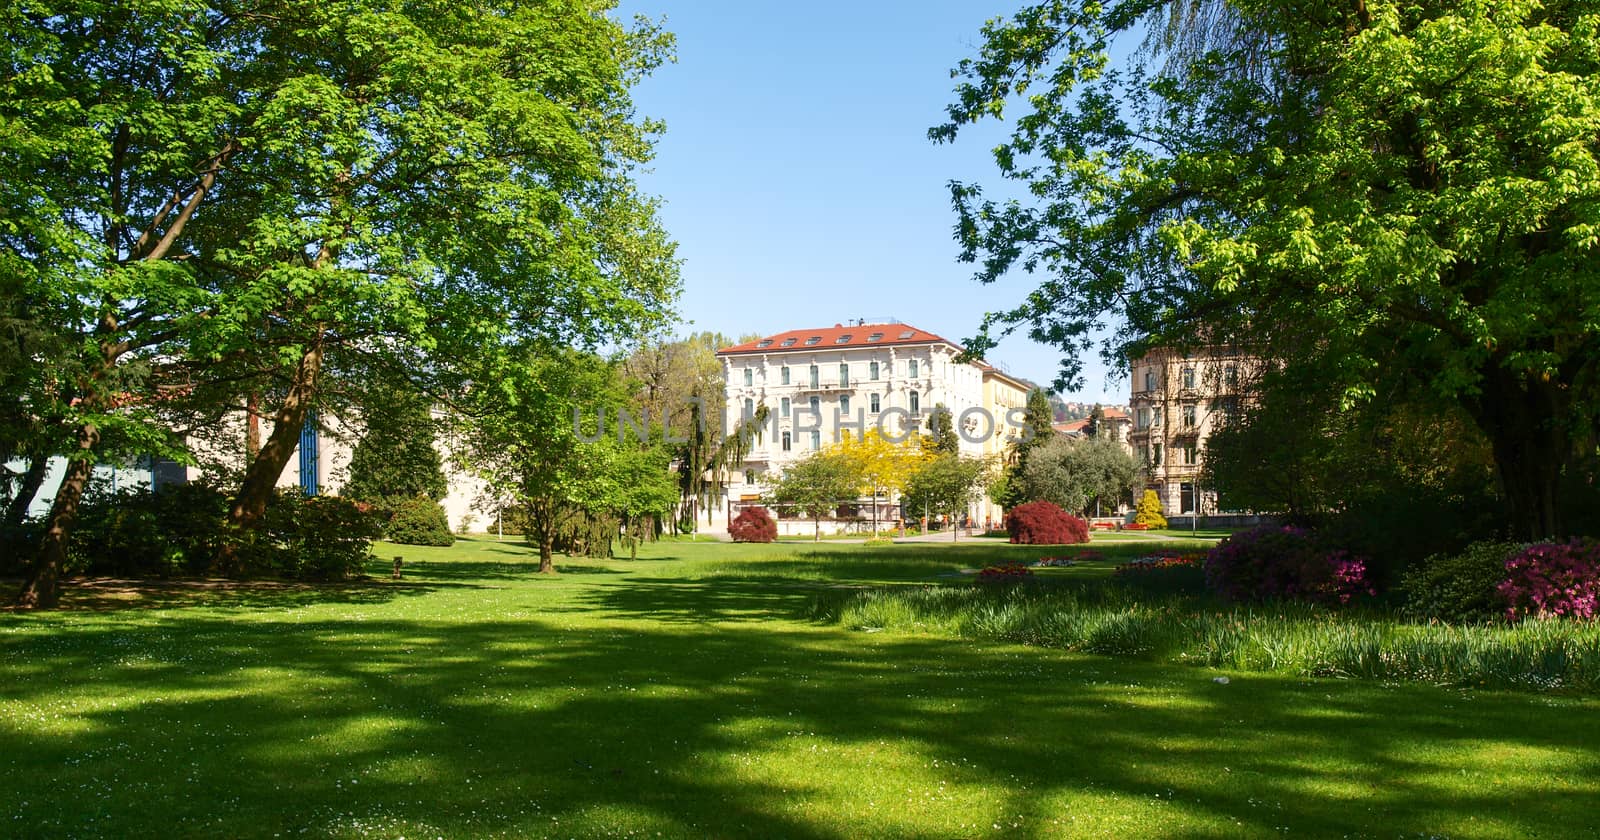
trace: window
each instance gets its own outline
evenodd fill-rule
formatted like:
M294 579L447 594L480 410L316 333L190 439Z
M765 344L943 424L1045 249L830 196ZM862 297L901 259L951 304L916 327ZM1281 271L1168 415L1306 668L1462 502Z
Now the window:
M1234 364L1228 364L1225 369L1225 382L1229 387L1237 385L1237 366Z
M1189 466L1195 465L1197 461L1197 447L1191 444L1182 447L1182 452L1183 464Z
M907 330L900 333L899 338L901 340L906 340L912 338L915 334L915 330Z
M813 346L819 344L821 340L821 336L814 336L808 337L805 341L805 346Z
M884 335L882 332L876 332L869 335L867 339L868 342L878 342L882 340Z
M1192 367L1186 367L1182 369L1182 380L1184 388L1195 388L1195 369Z
M919 376L919 360L913 359L908 361L908 377L915 378Z
M770 347L774 342L770 339L764 339L757 343L757 348L765 348Z
M869 365L869 379L875 381L880 378L880 367L878 361L872 361Z
M305 496L317 496L320 490L319 481L320 439L315 412L308 412L300 435L299 454L299 476L301 489Z
M753 399L748 398L744 400L744 412L743 416L746 418L753 418L755 414L754 402Z
M786 385L790 384L791 381L790 376L790 370L788 366L782 366L780 370L781 384Z
M1159 406L1152 409L1152 426L1160 426L1162 422L1162 410Z
M1151 446L1151 465L1158 467L1162 465L1162 443L1153 443Z
M920 413L920 401L919 394L916 390L909 392L909 407L910 413L914 415Z
M852 338L852 334L844 334L835 339L835 344L848 344Z
M809 397L808 405L813 418L820 418L820 399L816 396Z
M747 366L744 370L744 384L747 386L753 386L753 369Z
M1182 405L1182 420L1184 428L1195 428L1197 419L1197 408L1195 403L1186 403Z
M869 402L871 413L879 413L881 409L879 394L874 393L870 395Z
M785 452L791 451L792 447L792 436L790 431L783 431L781 435L781 450Z
M842 387L848 387L849 383L849 367L847 363L841 363L839 366L839 385Z
M1145 408L1138 408L1136 415L1137 421L1135 426L1139 429L1144 429L1149 427L1150 423L1149 409Z
M796 343L797 339L791 337L783 340L780 345L782 347L791 347Z
M820 431L814 430L810 432L810 449L814 451L821 449L821 442Z
M850 396L846 394L841 394L839 398L839 409L842 414L847 415L850 413Z
M791 403L788 397L781 398L780 407L780 416L785 419L790 418L791 412Z
M809 385L813 388L819 387L819 369L817 365L810 365L808 370L809 376Z
M1145 391L1151 391L1155 390L1155 374L1153 370L1147 370L1145 373Z

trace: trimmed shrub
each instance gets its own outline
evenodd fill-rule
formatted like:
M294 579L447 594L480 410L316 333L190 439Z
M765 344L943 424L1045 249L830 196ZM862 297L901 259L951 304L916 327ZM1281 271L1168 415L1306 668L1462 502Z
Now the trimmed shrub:
M1505 562L1506 580L1497 587L1508 603L1507 615L1513 621L1526 617L1569 617L1590 620L1600 617L1600 541L1575 539L1567 543L1543 543L1527 546Z
M777 539L777 528L775 520L767 509L757 506L744 508L729 524L728 531L735 542L771 543Z
M1449 623L1482 622L1505 618L1509 606L1506 596L1498 587L1507 580L1507 560L1520 549L1517 544L1499 541L1483 541L1470 545L1460 553L1434 555L1407 572L1402 578L1401 587L1405 595L1405 612L1414 619L1433 619Z
M1308 530L1291 526L1264 526L1234 534L1209 551L1205 564L1206 584L1213 592L1231 601L1296 600L1329 605L1346 604L1360 594L1376 594L1367 577L1365 560L1342 550L1326 550Z
M1142 495L1136 508L1134 523L1149 528L1161 529L1167 527L1167 521L1162 512L1160 501L1155 491L1147 488Z
M1085 520L1072 516L1053 503L1040 500L1019 505L1007 512L1005 522L1012 544L1059 544L1082 543L1088 541L1088 526Z
M394 500L389 507L391 516L384 529L385 538L392 542L411 545L447 547L453 545L455 537L449 529L447 516L442 506L428 497L420 496Z

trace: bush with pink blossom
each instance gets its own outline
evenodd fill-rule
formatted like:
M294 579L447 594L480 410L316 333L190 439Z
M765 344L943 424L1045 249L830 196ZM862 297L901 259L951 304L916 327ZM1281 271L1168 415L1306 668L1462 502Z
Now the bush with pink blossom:
M1507 577L1497 588L1508 603L1508 617L1513 621L1526 617L1568 617L1590 620L1600 617L1600 541L1576 539L1565 543L1540 543L1526 547L1509 558L1505 565Z
M1264 526L1234 534L1209 551L1204 564L1207 587L1229 601L1295 600L1328 605L1343 605L1363 594L1375 594L1365 560L1340 549L1328 549L1307 529L1291 526Z

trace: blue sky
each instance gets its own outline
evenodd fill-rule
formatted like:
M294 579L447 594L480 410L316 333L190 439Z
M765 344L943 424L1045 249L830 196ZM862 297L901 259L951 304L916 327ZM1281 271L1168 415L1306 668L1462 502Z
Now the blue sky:
M988 152L1005 133L995 121L970 130L956 144L937 146L925 138L928 127L940 121L954 85L948 69L976 51L983 21L1016 11L1016 2L969 1L772 3L759 0L629 0L619 11L659 19L676 35L678 59L641 84L634 95L641 114L664 119L668 128L642 186L664 199L663 221L680 246L685 289L680 308L691 330L715 330L732 336L831 325L851 319L893 317L959 342L975 333L984 312L1010 307L1036 284L1022 273L985 287L972 279L972 266L957 262L947 182L979 180L993 191L1003 188ZM989 355L1016 374L1045 384L1055 375L1060 353L1016 334ZM1107 383L1105 367L1090 359L1084 390L1068 397L1123 404L1127 398L1126 378Z

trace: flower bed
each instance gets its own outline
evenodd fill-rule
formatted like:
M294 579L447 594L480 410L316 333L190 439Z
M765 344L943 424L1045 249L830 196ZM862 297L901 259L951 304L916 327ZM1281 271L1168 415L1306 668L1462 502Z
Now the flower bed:
M1150 526L1146 524L1134 522L1136 523L1130 523L1123 525L1123 530L1130 530L1139 531L1148 530Z
M1020 563L1008 563L985 567L977 575L977 581L981 584L1004 583L1019 582L1030 578L1034 575L1031 569Z

